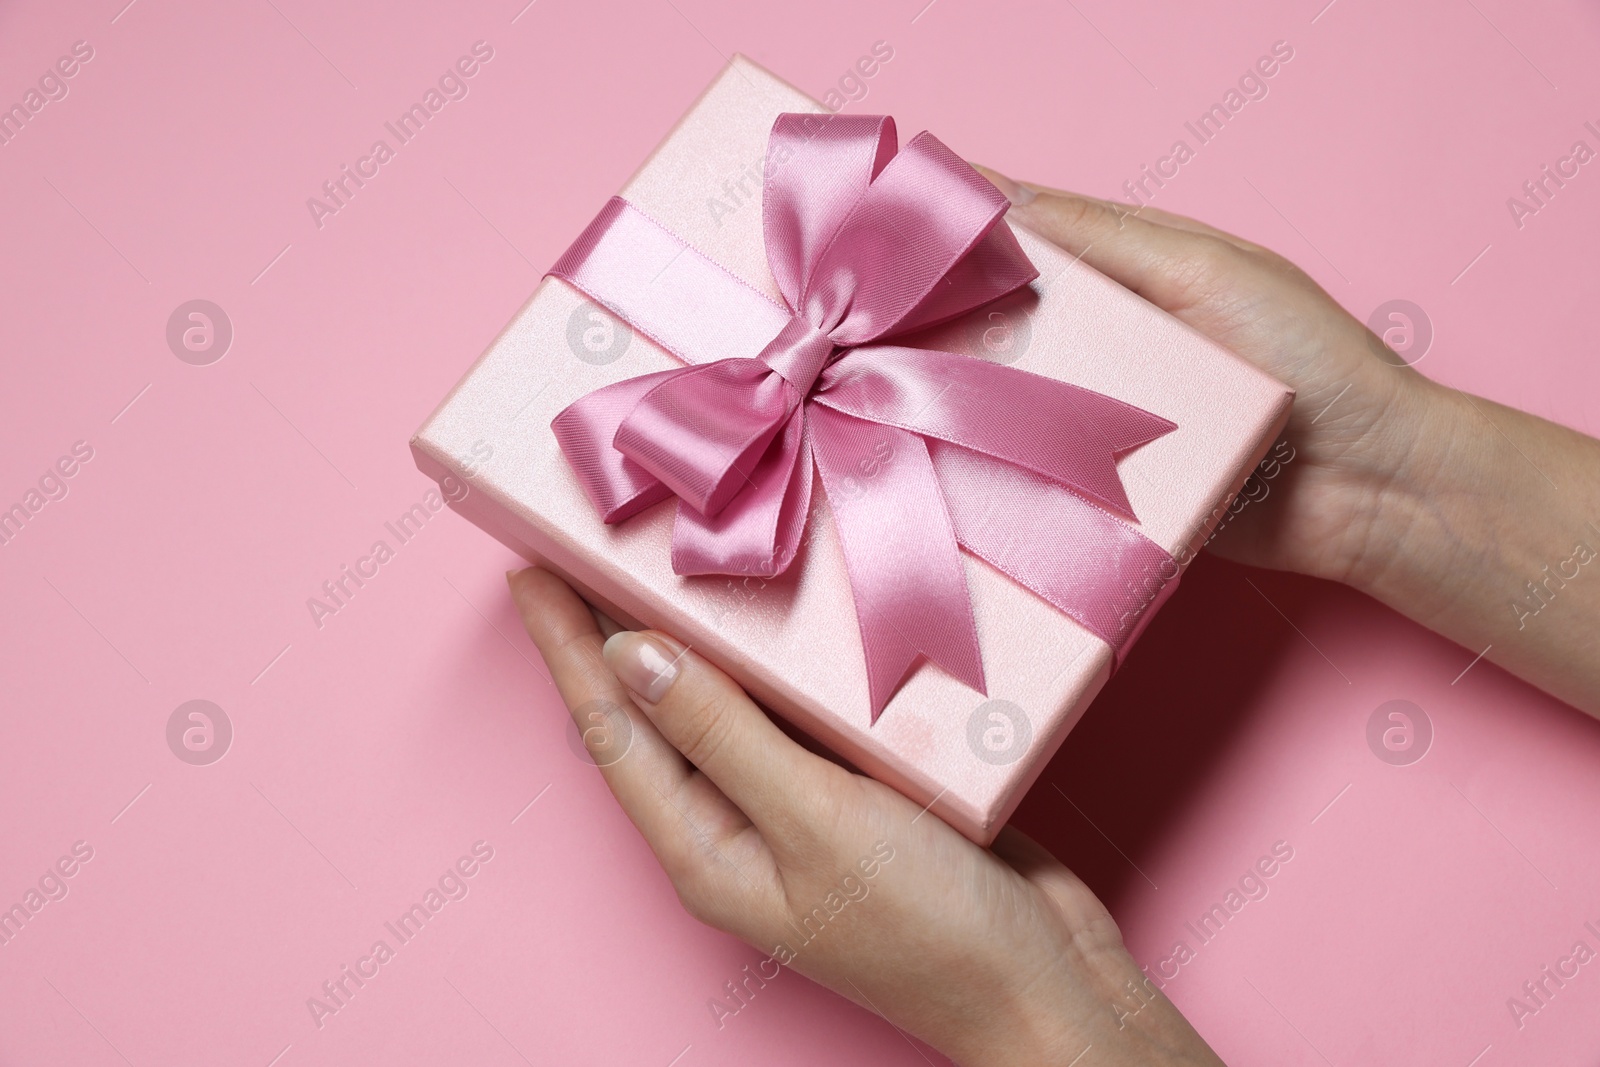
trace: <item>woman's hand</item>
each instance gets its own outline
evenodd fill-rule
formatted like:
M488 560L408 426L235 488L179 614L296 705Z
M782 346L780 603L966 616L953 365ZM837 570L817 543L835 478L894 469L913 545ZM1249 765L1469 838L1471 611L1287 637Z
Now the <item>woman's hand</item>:
M787 739L726 676L662 633L603 635L584 603L554 575L534 568L509 577L520 612L620 803L650 844L689 911L916 1035L964 1064L1070 1064L1092 1047L1096 1064L1217 1063L1221 1062L1132 962L1110 915L1081 882L1030 840L1008 829L990 850L978 848L889 788L841 769ZM1014 200L1013 217L1298 390L1287 433L1297 455L1272 484L1272 505L1245 508L1218 546L1240 560L1348 582L1572 702L1600 715L1600 524L1600 443L1539 419L1432 383L1404 366L1304 273L1277 254L1192 220L1018 184L986 172ZM624 719L631 742L620 757L600 744Z
M988 169L978 168L1016 204L1008 215L1298 391L1286 434L1296 456L1271 486L1275 507L1244 509L1212 548L1245 562L1355 583L1371 560L1372 543L1386 538L1384 497L1414 450L1427 405L1425 380L1398 361L1374 336L1293 263L1270 250L1197 221L1149 207L1135 214L1129 206L1015 182Z
M1481 655L1593 715L1600 716L1600 562L1600 492L1600 442L1537 417L1435 383L1415 372L1296 266L1272 251L1186 217L1026 185L983 171L1015 203L1009 216L1298 390L1286 435L1295 455L1270 485L1270 504L1244 508L1211 546L1216 553L1254 564L1345 582L1463 645L1462 668Z
M1143 979L1108 912L1081 881L1032 841L1008 827L991 850L979 848L893 790L808 752L777 729L727 676L665 634L618 632L606 640L587 606L557 577L537 567L508 575L514 599L609 787L651 847L690 913L921 1038L962 1064L1068 1065L1092 1045L1095 1064L1221 1063L1167 999Z

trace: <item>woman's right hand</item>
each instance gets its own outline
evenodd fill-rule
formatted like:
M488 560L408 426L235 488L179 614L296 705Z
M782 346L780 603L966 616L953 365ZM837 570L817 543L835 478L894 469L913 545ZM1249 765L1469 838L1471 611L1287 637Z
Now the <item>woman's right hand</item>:
M1600 562L1587 563L1600 554L1600 442L1540 418L1434 383L1409 367L1299 268L1275 252L1192 219L1147 207L1135 213L1129 206L1017 182L983 171L1014 203L1009 216L1297 390L1286 434L1295 454L1272 482L1270 505L1244 508L1210 547L1220 555L1265 567L1294 571L1350 584L1463 645L1469 655L1480 654L1591 714L1600 715Z
M1124 205L1016 182L980 168L1015 204L1009 216L1298 391L1286 434L1296 457L1273 483L1274 508L1245 508L1213 546L1218 553L1248 563L1355 583L1374 535L1385 491L1413 448L1426 404L1427 382L1395 359L1380 359L1381 342L1297 266L1275 252L1192 219L1147 207L1137 214Z

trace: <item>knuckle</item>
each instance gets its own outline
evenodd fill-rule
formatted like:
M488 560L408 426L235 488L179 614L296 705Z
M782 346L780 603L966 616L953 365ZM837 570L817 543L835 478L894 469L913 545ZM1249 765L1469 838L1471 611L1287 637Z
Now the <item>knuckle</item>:
M723 866L702 858L672 878L674 889L686 913L702 924L743 936L751 924L751 905L739 891L738 879L731 879Z
M596 637L594 627L574 623L569 620L557 618L551 622L548 632L547 645L552 656L559 657L570 654L574 648L581 648L584 641Z
M681 714L678 748L687 760L698 768L715 760L726 745L735 728L735 721L725 703L716 694L701 694L691 697Z
M839 769L830 764L823 768L824 772L798 783L793 802L785 811L767 816L777 829L769 838L769 844L782 859L784 866L803 871L815 871L836 865L848 847L845 843L857 839L861 834L863 812L871 809L864 805L858 778L841 771L837 776L825 771Z
M613 674L595 649L587 653L551 663L552 671L558 682L569 710L574 711L595 699L604 699L616 704L625 712L632 706Z
M1268 263L1271 269L1282 278L1296 285L1318 287L1318 283L1298 264L1275 252L1268 252Z
M1296 263L1280 253L1264 246L1255 246L1247 253L1252 261L1271 275L1294 284L1307 283L1315 284L1309 275Z
M852 802L855 791L852 780L845 776L825 774L798 785L791 816L786 825L785 845L790 851L814 858L826 858L836 852L840 841L845 840L853 829L852 822L859 816L860 806Z
M1239 249L1224 240L1208 235L1199 235L1200 239L1195 244L1193 255L1195 260L1202 268L1212 272L1219 272L1238 265L1241 254Z
M1187 287L1198 290L1209 288L1235 274L1241 264L1243 253L1227 242L1207 235L1201 235L1189 247L1179 263L1175 265L1178 276Z
M714 896L707 892L698 875L691 874L674 879L674 887L681 905L688 914L697 921L705 925L721 928L721 909L713 904Z
M1101 205L1086 198L1075 196L1056 197L1055 212L1060 224L1071 231L1097 230L1106 225L1109 220L1109 212Z

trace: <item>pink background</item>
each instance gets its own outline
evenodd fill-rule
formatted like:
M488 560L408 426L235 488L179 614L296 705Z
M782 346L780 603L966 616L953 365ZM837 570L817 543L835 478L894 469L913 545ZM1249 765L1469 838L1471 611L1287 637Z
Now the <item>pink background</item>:
M0 105L16 101L80 39L95 55L1 152L0 507L10 507L80 440L94 455L0 552L1 908L19 901L78 840L94 854L0 951L0 1062L747 1064L938 1062L873 1015L786 973L719 1028L706 1004L758 953L691 921L595 774L568 749L568 722L504 595L508 553L463 520L441 512L320 629L305 604L430 488L407 455L406 438L530 292L540 275L735 50L820 97L879 39L895 51L850 110L884 112L1008 173L1111 197L1280 39L1295 56L1156 200L1280 248L1360 317L1394 297L1421 304L1437 331L1423 371L1594 433L1600 415L1591 329L1600 162L1518 229L1505 200L1600 122L1599 13L1581 3L1244 3L1224 12L1140 4L817 3L770 8L700 0L339 6L293 0L30 2L0 8ZM1026 800L1018 818L1105 896L1140 961L1155 966L1179 938L1198 948L1165 988L1230 1064L1581 1064L1600 1048L1600 962L1587 966L1519 1029L1505 1002L1600 923L1600 726L1454 647L1345 589L1203 560ZM495 54L428 126L319 229L305 204L479 39ZM305 1005L478 840L495 850L454 900L319 1030ZM1433 723L1432 750L1408 767L1380 762L1365 741L1369 714L1390 699L1413 700ZM164 336L173 309L198 297L222 306L236 331L226 356L206 367L179 361ZM215 701L235 731L224 759L194 767L168 749L167 719L189 699ZM1185 930L1279 840L1294 856L1209 945Z

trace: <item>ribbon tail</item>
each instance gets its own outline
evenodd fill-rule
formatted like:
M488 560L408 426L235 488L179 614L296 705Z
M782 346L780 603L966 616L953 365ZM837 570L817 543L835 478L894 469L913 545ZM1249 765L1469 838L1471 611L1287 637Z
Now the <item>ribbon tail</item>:
M940 440L927 440L928 450L959 543L1084 626L1111 646L1118 666L1161 604L1173 593L1182 569L1166 550L1120 519L1033 471Z
M1126 518L1136 518L1116 468L1116 458L1177 428L1174 423L1126 403L1055 379L955 353L884 345L856 348L824 370L817 403L858 417L898 426L930 440L940 439L1035 472Z
M986 693L975 620L951 515L947 512L926 443L917 435L895 427L864 421L818 405L806 407L817 465L840 536L867 663L871 720L875 722L920 655L981 693Z
M673 495L671 490L656 477L613 447L613 440L623 421L649 391L681 371L682 367L629 379L592 391L562 410L551 423L552 431L582 487L606 524L618 523Z

